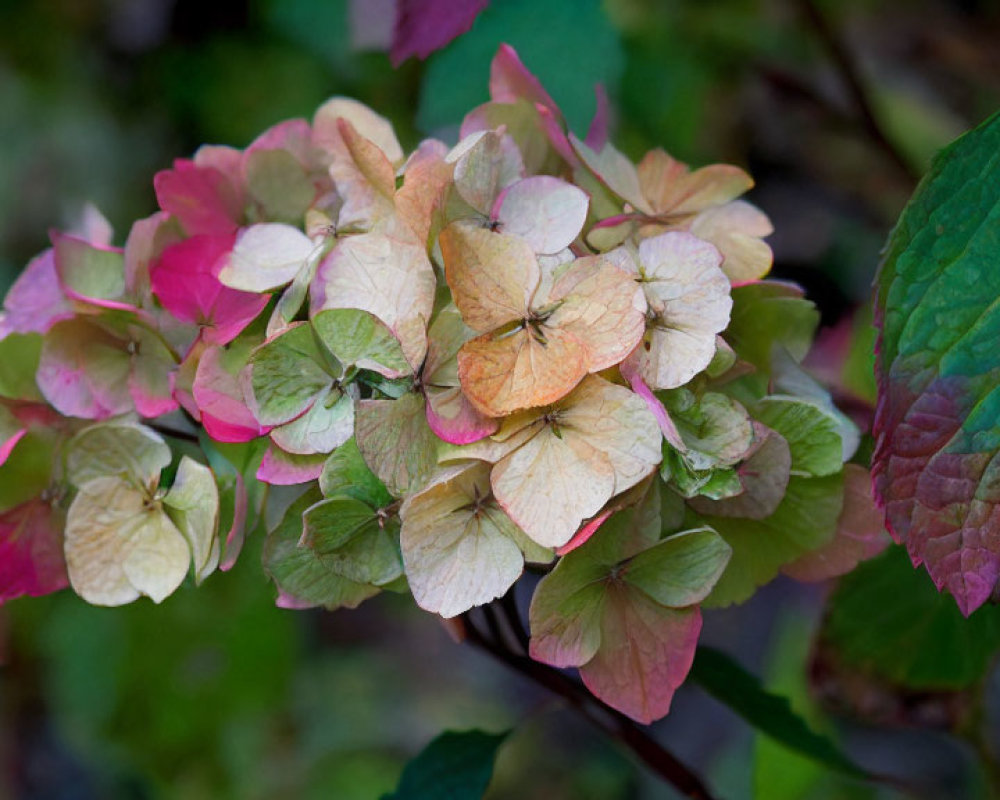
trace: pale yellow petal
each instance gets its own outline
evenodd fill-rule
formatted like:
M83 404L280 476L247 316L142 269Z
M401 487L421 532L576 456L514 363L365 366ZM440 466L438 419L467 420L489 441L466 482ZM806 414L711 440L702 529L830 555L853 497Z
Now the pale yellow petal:
M113 606L128 603L145 593L158 603L174 591L184 579L191 561L190 549L184 537L167 517L158 503L150 501L144 490L118 477L108 476L91 479L81 487L68 512L65 535L65 551L70 582L77 594L91 604Z

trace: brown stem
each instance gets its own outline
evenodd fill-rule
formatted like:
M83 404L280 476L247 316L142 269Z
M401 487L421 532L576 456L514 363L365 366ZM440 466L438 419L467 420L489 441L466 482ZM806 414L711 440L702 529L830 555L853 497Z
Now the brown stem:
M715 800L699 776L625 716L599 702L582 686L558 670L511 651L504 645L502 640L494 641L484 636L473 623L469 614L463 615L467 635L467 641L523 675L560 696L590 722L627 747L656 774L686 797L696 800Z
M884 132L875 114L871 100L852 55L836 31L828 22L813 0L796 0L799 9L810 24L833 60L851 96L865 130L869 137L901 171L914 183L919 180L919 176L904 156Z

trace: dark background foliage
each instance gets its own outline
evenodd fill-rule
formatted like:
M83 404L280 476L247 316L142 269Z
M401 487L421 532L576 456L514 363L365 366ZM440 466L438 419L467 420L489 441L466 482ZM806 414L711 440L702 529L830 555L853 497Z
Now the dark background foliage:
M871 393L867 301L881 243L935 150L1000 106L1000 6L986 0L941 1L671 0L494 0L469 32L423 63L410 60L394 71L385 52L392 26L393 0L0 0L0 289L45 245L49 226L71 226L88 200L98 205L123 237L131 220L153 211L152 174L207 141L243 147L271 123L310 113L333 93L355 96L393 119L405 147L430 134L453 141L463 112L485 99L489 60L501 40L514 44L582 133L594 108L593 83L602 81L611 96L616 140L634 158L656 145L696 164L726 161L746 166L759 182L751 197L774 221L775 276L801 282L823 310L824 326L855 325L857 345L847 380L862 416ZM375 798L394 787L404 762L443 728L517 729L503 748L489 798L670 798L670 793L556 701L474 652L452 643L441 625L398 596L380 596L353 613L288 612L275 609L252 545L233 571L181 591L158 607L146 602L115 610L89 608L69 594L11 603L0 615L0 796L17 798ZM891 553L842 582L818 646L812 642L829 589L775 582L742 608L706 613L706 641L733 654L813 720L822 704L835 715L823 722L865 767L914 776L934 798L987 796L976 752L990 749L990 736L965 736L1000 688L986 670L1000 641L1000 623L990 608L963 624L952 604ZM702 770L725 798L895 797L893 793L829 778L822 770L752 731L698 689L685 688L654 734Z

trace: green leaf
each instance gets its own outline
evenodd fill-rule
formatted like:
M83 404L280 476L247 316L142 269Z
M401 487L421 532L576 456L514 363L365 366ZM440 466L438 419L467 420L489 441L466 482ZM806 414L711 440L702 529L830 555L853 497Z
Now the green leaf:
M356 440L352 437L332 453L325 463L319 479L319 484L324 496L343 495L353 497L374 508L381 508L392 503L392 496L374 473L370 470L358 448Z
M876 498L887 513L887 525L898 541L905 541L914 561L923 563L939 589L949 590L966 616L988 600L995 591L1000 570L1000 539L997 528L1000 394L1000 349L996 345L1000 327L1000 272L996 269L1000 239L1000 113L943 150L909 202L887 244L877 281L876 318L881 327L878 365L879 393L874 432L877 442L873 470Z
M313 319L313 325L320 339L339 360L345 364L375 371L389 378L395 378L408 374L411 369L403 354L401 345L386 325L371 314L357 309L329 309L317 313Z
M67 289L85 298L106 299L120 298L125 290L124 258L121 252L96 247L81 239L65 235L59 235L54 238L54 246L56 262L60 278Z
M917 689L936 690L960 689L978 681L988 670L1000 648L1000 607L986 606L965 619L947 595L938 592L910 563L902 547L893 547L880 557L861 564L841 581L829 604L821 635L847 664L893 682Z
M819 319L819 313L812 302L804 299L802 290L793 284L774 281L762 281L732 288L733 306L730 323L723 336L741 358L755 365L762 373L760 377L766 389L766 378L770 370L772 348L777 344L782 345L796 361L801 361L809 351Z
M436 465L438 440L427 423L423 394L409 392L394 400L362 400L357 404L355 432L358 447L366 463L392 493L397 496L409 494L424 484Z
M701 602L718 580L730 558L732 548L715 532L708 529L688 531L671 536L662 542L638 554L629 562L625 578L631 584L639 588L662 606L681 607Z
M332 385L334 378L309 323L302 323L291 328L255 350L250 360L251 377L250 381L251 397L247 397L254 415L262 425L278 425L289 422L304 413Z
M35 382L35 375L38 369L43 339L41 335L33 333L23 334L12 333L0 340L0 397L28 401L42 401L42 396Z
M55 451L54 437L46 430L28 431L13 450L6 461L0 467L0 514L38 495L48 487L51 481Z
M817 405L787 396L769 395L754 407L754 415L758 420L779 433L788 442L792 461L791 466L793 473L823 476L839 472L842 467L843 446L838 420Z
M481 800L491 780L497 751L510 733L491 734L476 730L461 732L448 731L439 736L405 767L397 789L393 794L383 796L382 800Z
M299 545L304 528L303 512L323 499L315 485L290 506L278 526L269 533L265 541L262 558L264 569L279 589L278 606L286 608L306 608L322 606L332 610L340 607L355 608L362 602L379 592L379 588L352 581L330 570L315 552Z
M843 501L843 474L838 473L830 476L816 477L792 476L780 505L770 516L760 520L707 515L690 520L689 524L705 524L718 532L732 548L733 554L728 566L705 604L709 606L723 606L746 601L757 588L776 577L782 565L829 542L834 536Z
M698 648L690 677L712 696L726 705L750 724L793 750L816 760L835 770L857 777L864 777L868 774L856 765L828 739L812 730L792 709L786 698L766 692L759 680L726 654L704 646Z
M321 501L306 509L302 515L304 529L300 544L312 550L328 570L353 582L378 586L390 583L400 577L403 573L399 549L399 520L397 515L383 515L360 500L347 496L336 496Z
M255 150L246 161L246 178L248 192L261 207L263 219L294 224L301 224L305 213L315 197L315 187L299 163L291 153L285 150Z

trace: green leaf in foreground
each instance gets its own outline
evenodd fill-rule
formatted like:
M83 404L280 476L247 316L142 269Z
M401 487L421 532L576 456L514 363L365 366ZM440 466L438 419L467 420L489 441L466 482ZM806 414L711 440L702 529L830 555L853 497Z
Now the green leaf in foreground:
M867 773L855 764L828 739L812 730L792 709L786 698L770 693L763 688L759 680L726 654L707 647L699 647L689 677L701 686L704 690L723 703L754 727L795 751L821 762L832 769L859 777L866 777Z
M1000 573L1000 482L999 478L1000 350L995 346L1000 329L1000 273L997 269L1000 240L1000 119L998 113L941 152L910 200L888 242L876 285L876 321L880 328L878 369L879 393L874 432L877 442L873 465L876 498L885 509L887 526L897 541L905 542L915 564L923 563L938 588L950 591L965 616L976 610L994 593ZM911 616L901 620L904 627L917 619Z
M822 634L824 639L849 666L915 689L958 689L972 684L983 676L1000 648L1000 607L983 607L966 620L948 596L936 591L921 574L912 569L902 548L892 547L885 554L861 565L842 580L830 603Z
M382 796L382 800L481 800L491 780L497 751L510 733L491 734L476 730L461 732L447 731L439 736L405 767L396 793Z

